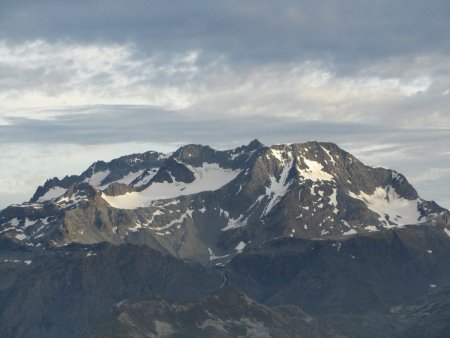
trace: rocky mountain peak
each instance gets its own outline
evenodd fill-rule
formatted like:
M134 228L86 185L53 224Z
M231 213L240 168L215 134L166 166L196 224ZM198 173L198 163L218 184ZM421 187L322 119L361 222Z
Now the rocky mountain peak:
M262 143L257 139L253 139L248 145L242 147L246 147L249 151L261 148L262 147L264 147L264 144Z
M448 224L448 212L435 203L421 199L403 175L389 169L368 167L333 143L311 142L265 146L255 139L250 144L229 150L214 150L208 146L187 145L168 155L152 152L124 156L109 162L97 161L81 175L49 180L39 188L30 202L7 209L1 213L1 234L35 245L42 244L60 245L69 242L93 243L99 241L141 243L182 258L191 259L207 264L222 264L247 248L274 238L345 239L351 236L400 228L414 224Z
M432 201L423 200L403 175L391 169L368 167L333 143L310 142L264 146L255 139L250 144L229 150L215 150L207 146L188 145L166 155L154 152L125 156L108 162L98 161L80 175L51 179L38 189L30 202L10 206L0 212L0 276L0 288L9 297L0 297L0 336L11 337L67 337L69 332L79 332L78 336L110 337L112 332L119 337L142 335L157 337L167 333L200 337L223 336L325 337L346 336L359 324L355 337L390 336L383 328L399 327L399 321L413 333L416 320L433 310L439 323L444 315L434 299L401 308L397 304L409 304L449 283L450 213ZM441 298L448 299L448 291ZM47 325L49 317L55 321Z
M163 165L152 179L150 182L150 185L155 182L161 183L166 182L170 183L179 182L192 183L195 179L195 175L184 163L179 161L172 157L170 157L165 161Z
M208 146L191 144L179 148L178 150L174 152L173 157L183 162L196 166L200 166L204 162L210 163L215 161L216 151Z

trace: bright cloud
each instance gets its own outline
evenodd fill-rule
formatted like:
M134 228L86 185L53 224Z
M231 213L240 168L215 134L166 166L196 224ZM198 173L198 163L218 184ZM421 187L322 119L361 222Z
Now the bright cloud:
M318 61L291 62L286 64L274 63L249 66L245 68L234 67L226 61L226 57L195 50L173 55L157 53L149 55L140 53L132 44L122 45L113 44L107 45L53 43L37 40L16 45L0 42L0 62L3 75L0 85L1 113L3 124L8 123L8 117L28 117L34 119L45 119L62 113L58 108L98 105L148 105L170 110L185 110L192 113L208 116L215 112L232 116L287 116L305 120L350 121L354 122L367 121L383 124L392 111L401 112L422 99L418 96L434 96L436 90L444 90L439 86L429 93L434 83L433 69L425 68L419 73L411 74L407 70L394 76L386 73L381 65L347 76L338 75L334 70L334 65ZM443 105L439 111L408 112L410 118L402 119L401 128L423 123L423 113L427 113L427 127L450 126L448 115L441 112L446 109ZM406 68L408 64L403 63L396 66ZM441 101L447 103L450 97L444 97ZM450 62L446 59L439 62ZM392 67L390 63L385 67Z

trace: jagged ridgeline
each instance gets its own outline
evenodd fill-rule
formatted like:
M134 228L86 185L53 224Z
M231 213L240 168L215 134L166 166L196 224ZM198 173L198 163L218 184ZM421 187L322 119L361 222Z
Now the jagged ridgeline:
M170 154L149 152L121 157L110 162L97 161L80 175L50 179L38 188L29 202L9 206L0 212L0 338L114 337L318 337L450 337L450 235L449 212L432 201L423 200L403 175L391 169L369 167L333 143L312 142L266 146L255 140L247 145L223 151L200 145L187 145Z
M299 144L286 144L267 147L255 140L248 145L225 151L217 151L207 146L187 145L170 154L149 152L121 157L108 163L100 161L93 164L79 176L67 176L62 179L54 178L39 187L29 203L11 206L0 212L1 236L15 239L31 246L59 246L69 243L95 243L100 242L144 244L180 258L206 263L222 264L249 246L256 246L267 240L283 237L311 239L337 239L359 234L423 223L443 227L448 223L448 212L433 202L422 200L404 176L393 170L365 166L353 156L331 143L310 142Z

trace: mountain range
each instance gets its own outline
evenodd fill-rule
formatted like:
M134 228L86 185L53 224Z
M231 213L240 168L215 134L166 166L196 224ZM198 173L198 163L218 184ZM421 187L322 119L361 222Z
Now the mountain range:
M333 143L312 142L266 146L255 140L246 145L226 151L200 145L185 145L169 155L152 151L120 157L109 162L97 161L79 175L48 179L26 203L11 205L0 212L0 337L354 337L448 337L450 333L450 229L449 212L434 202L423 200L404 176L395 170L369 167Z

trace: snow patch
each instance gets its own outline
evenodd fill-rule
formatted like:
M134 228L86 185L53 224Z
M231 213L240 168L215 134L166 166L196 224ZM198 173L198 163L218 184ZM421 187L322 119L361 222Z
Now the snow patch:
M300 169L297 165L297 170L300 175L305 179L309 179L313 181L333 181L334 179L332 175L327 172L325 172L323 167L322 164L316 161L311 160L304 158L303 159L303 160L308 169Z
M244 154L245 152L246 151L242 150L239 152L236 151L236 149L234 150L232 150L229 155L230 160L234 160Z
M156 211L152 213L152 215L150 219L146 219L147 222L144 225L146 226L152 223L154 220L156 216L164 215L164 212L160 210L156 210Z
M399 173L395 171L392 171L392 179L395 180L396 180L401 183L404 181L404 177Z
M61 208L68 208L73 206L82 201L89 201L89 198L85 195L80 194L80 192L77 193L77 194L69 196L69 197L66 196L61 198L56 201L57 204L66 204Z
M50 189L42 196L38 199L38 202L43 202L51 200L59 197L63 195L67 190L66 188L62 188L62 187L57 186Z
M127 229L132 232L136 232L140 230L138 229L142 229L142 224L141 224L137 222L135 222L135 226Z
M27 218L25 218L25 223L23 228L27 228L33 225L38 221L36 220L30 220Z
M356 234L358 232L354 229L351 229L347 231L342 233L343 236L344 234L344 236Z
M102 193L102 198L106 201L113 207L123 209L135 209L141 207L146 207L150 205L152 201L171 198L198 193L204 191L213 191L220 188L235 178L241 171L221 168L218 164L203 163L202 167L194 167L186 165L195 175L195 180L190 183L180 182L174 181L173 183L163 182L164 183L155 182L141 192L129 192L123 195L115 196L108 196Z
M249 211L254 207L257 205L259 205L259 203L263 200L266 195L260 195L255 201L248 209L247 211Z
M210 254L209 261L211 261L219 259L225 258L229 256L229 254L221 256L219 256L215 255L212 249L210 248L208 248L209 256Z
M136 172L131 172L126 175L120 179L116 181L113 181L116 183L122 183L128 185L132 182L144 172L144 170L140 170ZM109 184L113 183L113 182L109 183Z
M104 179L110 174L110 170L105 170L107 171L101 171L93 173L93 175L85 179L84 182L86 182L90 184L92 186L97 189L101 188L101 184Z
M148 174L143 177L139 178L141 179L132 185L135 187L139 187L148 183L156 174L158 172L157 168L152 168L151 170L150 168ZM136 177L137 178L140 176Z
M161 227L153 227L150 229L157 231L165 230L177 224L181 225L188 217L192 219L192 214L193 210L187 209L186 212L177 219L176 219L165 225Z
M239 242L237 246L235 248L236 251L240 253L243 251L247 244L245 242L241 241L242 242Z
M367 225L364 229L369 231L372 232L379 231L376 226L370 225L368 227Z
M283 153L287 154L289 158L290 157L291 157L289 152L277 150L278 149L271 149L270 152L272 155L274 157L279 161L283 163L285 162L285 159L283 157Z
M8 263L8 262L13 263L25 263L26 265L30 265L32 262L32 260L27 260L23 261L16 259L3 259L3 262Z
M445 233L450 237L450 230L449 230L446 228L444 228Z
M291 181L288 181L288 176L293 164L292 160L285 165L279 179L278 180L272 176L270 178L270 185L266 189L265 195L269 198L269 200L261 216L267 215L278 202L284 197L288 190L290 186Z
M333 213L337 214L338 213L337 202L337 189L332 188L332 193L329 197L330 201L330 204L334 206L334 208Z
M170 152L168 153L163 153L158 156L158 160L162 160L167 159L174 154L172 153L174 152Z
M329 156L330 160L334 166L335 162L335 161L329 150L328 150L322 146L320 146L327 154Z
M421 223L425 222L427 220L418 220L421 216L418 209L419 199L410 200L400 197L392 186L383 187L377 187L372 195L369 195L363 192L356 194L352 192L348 193L350 197L363 201L370 210L380 215L380 221L384 223L387 228L398 226ZM389 221L394 224L395 225L389 224Z
M244 219L244 215L240 215L237 219L229 218L228 225L224 228L220 230L225 231L232 229L235 229L247 225L247 221L248 220ZM228 218L228 214L227 212L227 216Z
M22 241L28 238L25 234L16 234L15 237L17 239L21 241Z
M16 227L18 226L20 222L17 218L14 218L9 221L9 222L12 227Z

